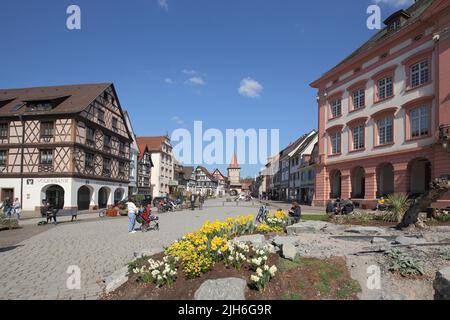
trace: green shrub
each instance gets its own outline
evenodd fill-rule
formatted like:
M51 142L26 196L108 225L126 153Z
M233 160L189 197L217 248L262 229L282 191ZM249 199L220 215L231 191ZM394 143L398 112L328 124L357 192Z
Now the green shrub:
M399 250L397 249L393 249L386 252L386 255L391 258L391 263L388 269L393 272L397 272L401 274L401 275L405 277L409 276L424 275L423 267L416 261Z
M444 260L450 261L450 251L446 251L448 252L443 252L445 253L441 254L441 258Z
M142 256L142 257L136 259L128 264L128 268L129 272L131 272L135 269L139 269L143 267L150 258L151 257L146 256Z
M402 220L404 215L411 205L411 201L406 194L399 193L395 193L388 196L386 200L386 204L388 208L388 212L384 215L383 220L391 222L396 222L400 223Z
M19 227L19 221L16 219L8 219L3 215L1 216L0 217L0 230L9 230L18 229Z

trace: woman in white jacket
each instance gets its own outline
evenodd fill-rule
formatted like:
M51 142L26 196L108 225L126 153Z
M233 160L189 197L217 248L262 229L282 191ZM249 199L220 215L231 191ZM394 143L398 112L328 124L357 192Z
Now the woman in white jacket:
M13 204L13 212L18 220L20 220L21 208L21 204L18 198L15 198L15 200Z
M127 202L128 214L129 219L128 230L129 233L132 234L136 233L135 229L134 231L135 226L137 209L136 205L131 200Z

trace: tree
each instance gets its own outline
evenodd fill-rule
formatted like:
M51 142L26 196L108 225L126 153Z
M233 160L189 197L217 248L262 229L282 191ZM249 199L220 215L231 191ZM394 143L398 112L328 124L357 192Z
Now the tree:
M448 176L444 176L433 181L430 186L430 190L421 196L415 199L403 217L402 221L397 227L401 229L406 228L418 222L419 214L423 211L429 208L432 204L440 199L446 193L450 190L450 175Z

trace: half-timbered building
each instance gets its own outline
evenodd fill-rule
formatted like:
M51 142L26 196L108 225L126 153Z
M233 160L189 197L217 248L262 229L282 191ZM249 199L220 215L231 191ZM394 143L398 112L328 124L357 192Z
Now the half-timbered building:
M33 212L38 213L43 200L47 200L57 208L65 210L86 210L96 208L103 208L126 197L128 193L130 158L130 144L132 140L114 85L110 83L100 84L74 85L63 86L0 90L0 182L1 200L8 198L20 198L24 213Z
M141 143L139 145L138 167L137 180L137 193L142 196L151 197L152 193L151 172L153 167L154 167L149 149L146 144Z
M214 177L206 168L202 166L198 166L195 171L196 191L196 193L199 193L205 196L215 196L217 191L218 183L218 182Z
M217 191L217 195L218 197L222 197L226 195L228 192L228 178L222 174L220 170L219 169L215 169L212 175L216 180L218 183Z

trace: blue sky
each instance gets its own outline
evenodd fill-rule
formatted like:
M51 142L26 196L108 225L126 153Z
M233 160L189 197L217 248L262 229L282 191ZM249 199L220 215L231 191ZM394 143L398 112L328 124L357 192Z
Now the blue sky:
M205 128L232 129L239 128L280 129L280 142L281 148L318 125L315 92L308 85L348 55L375 32L366 28L367 6L375 2L380 3L383 19L395 11L410 4L412 0L313 0L133 0L121 1L91 0L39 0L2 0L0 6L0 35L3 43L0 52L0 88L4 88L102 82L114 82L123 107L129 111L137 135L161 135L180 127L191 129L195 120L202 120ZM66 28L66 9L71 3L81 7L82 30L70 31ZM261 166L243 166L243 176L254 175Z

